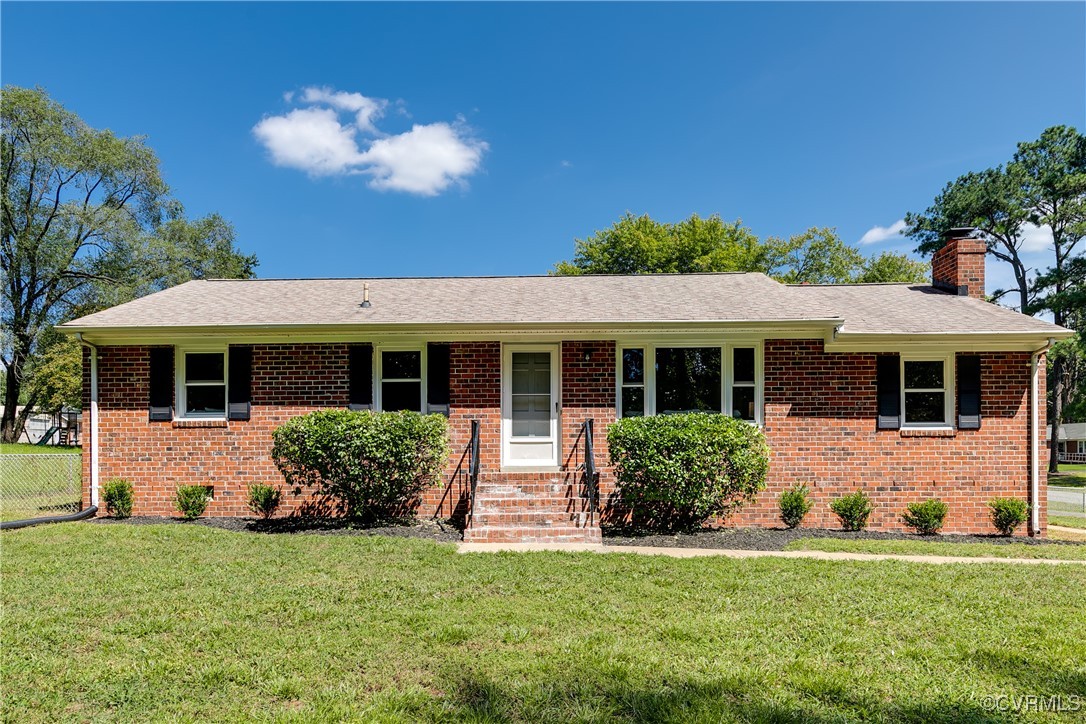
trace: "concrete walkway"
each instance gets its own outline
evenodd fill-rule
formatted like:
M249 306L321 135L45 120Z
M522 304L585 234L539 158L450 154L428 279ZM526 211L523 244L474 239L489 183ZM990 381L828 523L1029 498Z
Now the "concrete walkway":
M949 564L954 563L991 563L1043 565L1056 564L1086 565L1086 560L1038 559L925 555L881 554L817 551L769 551L642 546L617 546L585 544L515 543L459 543L458 553L515 552L546 551L611 553L627 553L685 558L720 556L739 559L756 558L782 558L842 561L901 561L919 563Z

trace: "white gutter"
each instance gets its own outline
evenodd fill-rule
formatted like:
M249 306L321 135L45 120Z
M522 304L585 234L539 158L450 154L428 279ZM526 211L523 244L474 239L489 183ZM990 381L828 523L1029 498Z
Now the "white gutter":
M1030 479L1031 501L1030 535L1034 537L1040 535L1040 479L1039 440L1042 433L1040 429L1039 406L1039 356L1047 352L1055 340L1050 338L1044 347L1034 351L1031 356L1030 411Z
M79 342L90 349L91 376L90 381L90 483L90 504L97 507L99 503L99 441L98 424L99 420L98 403L98 347L83 339L82 333L77 333L76 336Z

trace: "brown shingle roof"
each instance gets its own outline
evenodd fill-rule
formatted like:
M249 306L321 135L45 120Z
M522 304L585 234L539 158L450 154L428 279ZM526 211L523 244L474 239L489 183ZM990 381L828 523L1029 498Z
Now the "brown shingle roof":
M1001 332L1053 333L1061 328L975 299L954 296L920 285L786 286L758 273L676 275L401 278L354 279L214 280L194 281L63 324L64 329L92 329L236 326L240 327L394 325L601 324L619 326L641 323L677 323L806 322L844 320L843 332L882 334ZM371 306L362 308L363 284L368 282Z

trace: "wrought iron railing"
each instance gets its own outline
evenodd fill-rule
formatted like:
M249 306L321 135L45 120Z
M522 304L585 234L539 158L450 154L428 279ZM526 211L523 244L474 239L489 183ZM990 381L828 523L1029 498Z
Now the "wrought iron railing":
M471 432L468 444L463 451L456 467L447 484L440 501L432 517L434 519L442 517L452 520L458 520L466 527L469 521L473 508L480 466L479 459L479 420L471 420Z
M595 461L594 448L594 420L590 418L582 423L581 437L584 447L584 454L582 466L583 474L583 487L587 510L593 522L598 513L599 497L598 474Z

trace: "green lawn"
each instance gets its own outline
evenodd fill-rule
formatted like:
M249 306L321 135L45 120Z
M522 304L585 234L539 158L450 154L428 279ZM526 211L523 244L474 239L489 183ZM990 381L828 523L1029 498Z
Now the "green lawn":
M1082 517L1067 516L1049 515L1048 523L1051 525L1057 525L1066 527L1077 528L1086 530L1086 518Z
M1049 484L1068 487L1086 487L1086 464L1060 464L1060 473L1055 475L1049 473L1048 480Z
M1086 560L1086 546L1051 545L963 543L917 540L849 540L826 538L804 538L789 544L786 549L884 554L933 555L972 557L1021 558L1040 559Z
M434 721L894 721L995 722L1012 717L986 708L984 696L1070 696L1086 691L1086 618L1081 615L1086 566L959 565L712 558L689 559L593 553L457 554L452 546L397 538L237 534L196 525L131 526L73 523L3 533L4 622L0 632L3 720L115 720ZM1077 714L1031 714L1025 719L1073 721Z
M0 455L19 454L60 454L81 453L81 448L77 446L58 446L48 445L38 446L26 443L5 443L0 445Z

